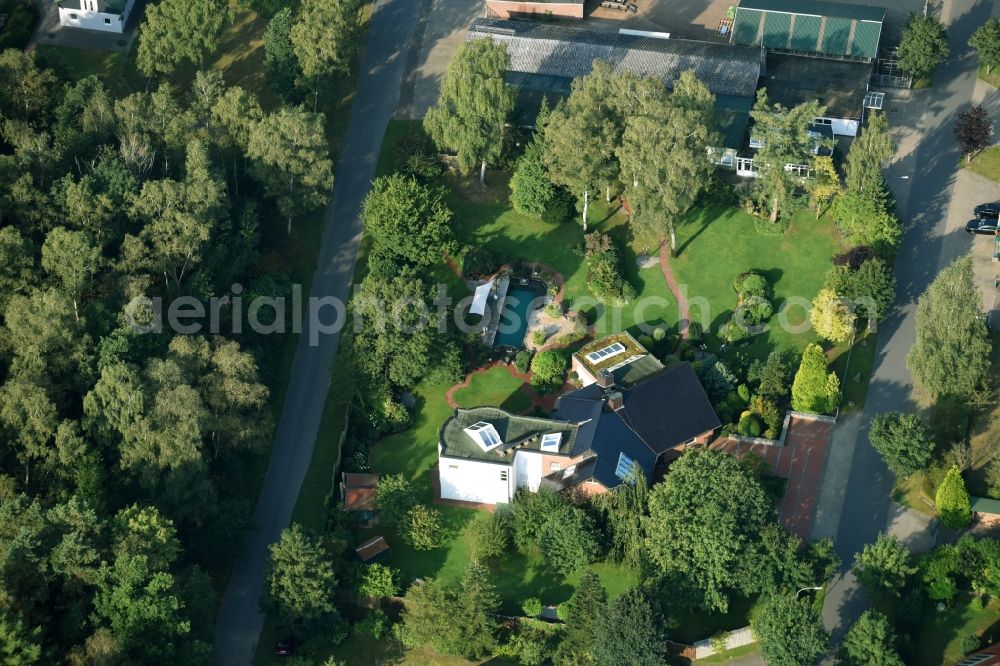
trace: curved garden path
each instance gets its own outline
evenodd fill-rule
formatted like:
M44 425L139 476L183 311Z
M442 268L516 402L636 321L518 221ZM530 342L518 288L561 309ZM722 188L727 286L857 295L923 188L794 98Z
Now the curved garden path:
M686 298L679 288L678 284L670 266L671 251L669 244L664 242L660 246L660 252L659 252L661 268L667 285L671 292L677 300L679 313L679 319L678 323L680 338L684 340L688 339L690 318L689 313L689 306Z

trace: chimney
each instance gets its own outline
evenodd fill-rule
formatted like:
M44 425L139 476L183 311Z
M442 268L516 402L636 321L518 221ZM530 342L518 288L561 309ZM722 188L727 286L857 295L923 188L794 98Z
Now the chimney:
M606 369L598 371L596 381L598 386L605 389L612 388L614 384L614 378L612 373Z
M623 408L623 394L617 391L607 392L607 406L613 411L617 412Z

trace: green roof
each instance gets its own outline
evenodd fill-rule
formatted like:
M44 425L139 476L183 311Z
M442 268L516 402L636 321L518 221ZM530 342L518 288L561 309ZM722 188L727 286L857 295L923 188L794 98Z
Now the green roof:
M515 448L541 450L541 439L544 434L560 433L562 437L557 451L546 451L553 455L570 455L576 437L577 426L562 421L515 415L495 407L479 407L471 409L457 409L454 414L441 428L439 435L442 457L465 458L510 465ZM503 443L492 450L486 452L464 429L480 422L492 424Z
M820 0L742 0L739 5L739 9L750 9L771 12L780 12L788 14L796 14L879 22L884 20L886 9L882 7L850 4Z
M988 498L975 497L971 497L971 508L973 512L995 515L1000 515L1000 500Z
M885 13L885 8L827 2L823 0L744 0L738 7L731 38L732 44L762 46L768 49L870 60L876 57Z

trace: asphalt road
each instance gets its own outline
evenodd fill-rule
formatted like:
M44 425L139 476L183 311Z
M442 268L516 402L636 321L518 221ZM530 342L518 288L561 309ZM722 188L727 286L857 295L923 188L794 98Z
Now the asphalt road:
M264 483L255 513L255 529L248 537L237 560L223 598L215 629L214 658L215 664L245 666L251 663L264 618L258 607L268 545L276 541L287 526L310 461L330 385L330 368L338 348L339 334L320 335L316 346L309 345L310 331L307 313ZM351 112L343 153L338 165L316 269L310 291L310 297L334 297L345 303L349 293L363 227L359 214L374 174L385 129L393 113L406 65L413 30L418 21L419 5L411 0L378 0L368 29L356 97ZM335 316L332 307L323 311L323 323L330 323Z
M913 408L911 401L912 377L906 366L906 356L915 340L916 301L944 265L969 251L970 241L964 232L948 222L952 206L971 208L970 202L953 201L956 173L960 157L952 132L956 116L970 105L976 78L977 58L966 44L973 31L991 15L991 0L945 0L941 17L948 29L951 57L937 71L932 89L913 91L909 101L888 102L890 124L897 129L897 156L886 172L898 202L898 211L906 228L895 266L898 290L894 311L886 318L879 332L875 367L855 446L835 546L846 567L862 548L886 528L893 477L868 441L868 425L875 414L891 411L907 411ZM824 622L833 632L835 642L867 605L861 588L852 575L844 572L831 583L824 607Z

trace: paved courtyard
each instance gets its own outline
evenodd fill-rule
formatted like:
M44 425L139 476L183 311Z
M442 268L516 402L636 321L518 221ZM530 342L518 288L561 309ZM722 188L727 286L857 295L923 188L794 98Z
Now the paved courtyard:
M833 427L831 423L793 416L790 420L784 446L753 444L724 440L717 441L712 447L739 456L752 452L758 454L770 465L776 475L787 479L786 491L779 510L779 519L789 531L804 540L810 540Z

